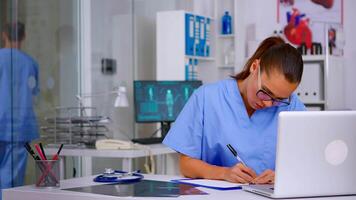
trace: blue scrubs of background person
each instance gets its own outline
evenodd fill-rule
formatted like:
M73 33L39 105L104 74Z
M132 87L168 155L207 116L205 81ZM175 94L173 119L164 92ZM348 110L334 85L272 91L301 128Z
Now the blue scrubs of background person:
M303 69L303 65L300 54L292 47L279 38L273 37L265 40L260 46L245 66L245 70L233 78L202 86L195 91L179 115L171 129L165 138L163 143L180 153L180 165L181 171L184 176L195 178L222 179L233 182L267 183L274 181L277 125L278 115L281 111L290 111L305 110L305 106L293 92L300 83ZM228 143L232 145L246 165L240 164L227 147Z
M0 139L0 183L1 189L23 185L27 160L27 153L24 147L25 142L29 142L39 137L36 117L33 108L33 96L39 94L38 79L38 63L28 55L19 49L25 36L25 28L23 24L19 22L9 24L6 24L1 36L5 43L5 48L0 49Z

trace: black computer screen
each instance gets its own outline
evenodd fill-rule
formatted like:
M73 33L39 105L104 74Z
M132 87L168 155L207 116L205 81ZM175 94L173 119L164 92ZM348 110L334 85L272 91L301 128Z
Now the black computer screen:
M173 122L176 118L195 89L202 85L202 81L134 81L134 94L135 114L135 118L136 122Z

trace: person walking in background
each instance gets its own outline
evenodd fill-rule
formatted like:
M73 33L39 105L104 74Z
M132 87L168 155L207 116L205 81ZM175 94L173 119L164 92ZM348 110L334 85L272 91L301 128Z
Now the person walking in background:
M0 141L0 185L1 189L23 185L27 160L27 152L24 146L25 142L30 142L39 137L37 121L33 108L33 96L38 95L39 91L39 68L37 62L27 54L20 50L25 37L25 25L20 22L6 23L2 30L1 36L4 46L0 51Z

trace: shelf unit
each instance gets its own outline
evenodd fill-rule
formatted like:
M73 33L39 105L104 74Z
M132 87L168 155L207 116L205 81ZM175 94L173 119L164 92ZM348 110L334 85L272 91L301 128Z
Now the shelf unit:
M235 16L235 0L213 0L213 9L208 13L200 14L192 12L180 11L165 11L157 13L157 50L157 61L156 76L157 80L186 80L190 73L187 74L187 68L191 69L190 63L197 63L192 70L196 71L192 74L197 74L196 78L203 81L205 83L210 82L214 82L218 80L227 78L230 76L235 74L236 63L235 44L236 37L235 30L235 24L234 20ZM204 56L189 55L185 52L187 44L186 37L187 23L185 16L187 14L204 17L210 19L210 32L209 30L210 54L208 57ZM226 35L221 34L222 32L222 17L226 11L228 11L232 18L232 34ZM201 13L198 9L194 11Z
M156 49L157 51L157 57L156 80L191 80L198 79L207 82L205 71L210 71L215 62L215 58L214 23L214 18L209 17L184 11L185 10L179 10L175 11L163 11L157 13L157 41ZM213 72L208 72L213 74Z
M219 65L216 67L223 69L233 69L236 67L233 65Z
M344 76L343 69L343 58L334 56L326 55L306 55L308 56L303 56L304 66L303 76L300 84L296 90L296 92L299 97L309 110L328 110L343 109L344 103L344 94L343 83L342 81Z
M235 6L235 0L214 0L214 11L215 25L217 28L215 33L216 37L216 53L216 66L219 71L219 79L223 79L235 74L236 59L235 52L235 22L234 24L235 12L234 8ZM225 13L227 10L232 18L232 34L222 34L222 18Z
M219 34L218 37L222 39L234 39L235 35L233 34L226 34L228 35Z
M207 57L197 56L193 56L185 55L185 58L196 59L202 61L213 61L216 59L213 57Z

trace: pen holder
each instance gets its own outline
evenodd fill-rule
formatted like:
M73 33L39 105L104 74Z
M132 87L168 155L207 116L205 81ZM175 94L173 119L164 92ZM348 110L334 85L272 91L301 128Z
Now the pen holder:
M60 185L60 164L59 160L36 160L35 163L36 187L59 187Z

